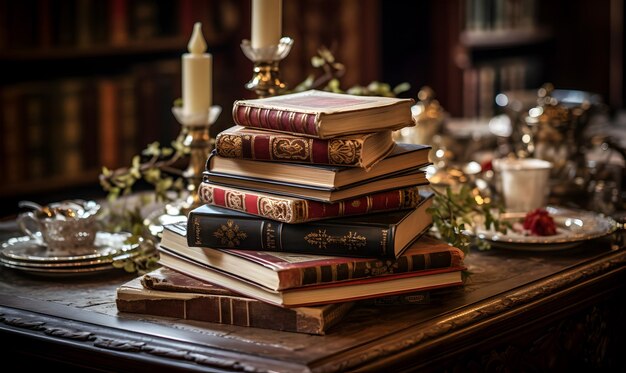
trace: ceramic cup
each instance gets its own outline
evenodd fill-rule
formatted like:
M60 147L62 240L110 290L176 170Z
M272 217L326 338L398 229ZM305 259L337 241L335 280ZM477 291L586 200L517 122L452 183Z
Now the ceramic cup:
M96 215L101 206L92 201L63 201L44 206L34 211L25 212L18 215L17 222L21 230L35 240L43 241L49 251L61 253L92 249L98 229L98 223Z
M550 162L544 160L532 158L518 159L510 159L496 159L493 163L494 171L499 175L500 191L504 199L505 207L508 212L527 212L542 207L546 206L550 190L549 178L552 165Z

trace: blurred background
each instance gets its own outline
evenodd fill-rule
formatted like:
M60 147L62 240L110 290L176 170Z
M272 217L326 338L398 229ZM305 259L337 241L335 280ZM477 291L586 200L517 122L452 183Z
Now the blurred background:
M340 79L340 90L381 81L393 87L404 82L411 86L399 96L411 97L433 111L430 134L397 133L399 140L437 142L442 165L465 165L473 161L484 167L491 158L511 153L536 156L538 145L569 141L566 149L549 149L544 155L559 159L599 153L564 169L568 180L582 188L598 190L597 176L588 176L601 164L616 164L618 174L610 176L616 183L617 197L609 196L610 201L622 202L623 150L625 145L624 86L624 0L552 0L453 0L396 2L376 0L283 0L283 35L294 38L294 47L280 65L282 78L292 88L317 71L310 63L320 48L326 47L346 69ZM235 99L255 97L243 87L252 75L252 62L241 53L240 40L250 38L251 0L26 0L20 1L0 0L0 200L12 214L22 198L43 203L69 197L105 197L97 182L102 166L113 168L129 165L132 157L154 141L169 145L181 129L170 111L174 101L181 96L181 61L195 21L200 21L213 59L213 102L224 109L211 133L216 133L232 125L230 109ZM552 138L536 134L526 120L526 112L536 105L567 104L566 118L553 127L560 133ZM538 91L546 82L554 86L543 92L544 102L538 102ZM581 174L579 167L592 167ZM417 95L427 85L427 94Z

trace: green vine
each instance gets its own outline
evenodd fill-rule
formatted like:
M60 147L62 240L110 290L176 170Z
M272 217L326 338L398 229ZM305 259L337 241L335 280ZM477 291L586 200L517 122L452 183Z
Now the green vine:
M183 143L187 132L183 129L175 141L171 142L171 147L163 147L157 142L151 143L138 155L133 158L130 166L113 170L103 167L99 180L103 189L108 193L107 197L110 206L103 215L103 222L108 230L114 232L124 231L131 234L126 243L138 245L138 254L128 258L114 261L113 266L123 269L128 272L145 273L157 268L159 256L156 248L159 240L148 228L149 221L141 214L141 206L157 203L163 204L179 199L187 188L187 184L182 174L182 169L175 166L187 157L190 149ZM153 192L148 194L136 196L142 200L130 202L126 199L119 197L128 197L133 192L133 188L141 179L152 186Z
M510 223L498 220L494 212L504 212L503 207L487 201L478 194L468 184L464 184L455 192L448 186L444 192L432 187L435 194L433 204L427 211L432 215L434 231L438 237L468 254L472 246L482 250L490 249L489 243L476 237L472 232L478 224L482 224L487 229L492 229L504 233L511 228Z

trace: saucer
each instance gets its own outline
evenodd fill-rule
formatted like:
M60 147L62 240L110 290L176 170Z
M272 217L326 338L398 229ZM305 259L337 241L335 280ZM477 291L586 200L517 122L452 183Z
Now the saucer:
M36 273L67 274L89 273L96 271L106 270L114 268L111 264L114 260L128 258L139 254L138 244L129 244L125 242L131 234L127 233L120 233L98 232L93 246L81 248L52 252L40 241L27 236L12 238L2 243L0 249L0 265L15 269L26 270Z
M554 206L547 206L547 210L553 218L556 225L556 234L549 236L539 236L523 234L510 230L505 235L492 229L488 230L481 226L477 227L476 236L487 241L493 246L507 249L525 251L555 251L567 249L577 246L586 241L604 236L613 233L618 227L617 222L610 217L590 211L577 210ZM500 215L500 220L512 222L521 221L527 213L515 212L508 212Z

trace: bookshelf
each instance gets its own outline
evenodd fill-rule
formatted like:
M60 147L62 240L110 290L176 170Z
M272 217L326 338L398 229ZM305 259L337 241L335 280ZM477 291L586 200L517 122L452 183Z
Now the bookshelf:
M0 154L0 197L5 205L14 206L19 199L39 199L41 203L49 202L47 198L69 188L83 188L91 186L96 195L105 196L98 185L98 176L102 166L113 168L129 165L131 158L153 141L167 144L177 137L180 127L170 111L173 101L181 96L180 55L185 52L194 21L200 21L211 52L226 57L232 52L227 45L238 47L241 36L240 26L247 24L244 0L219 1L183 0L27 0L18 2L0 0L0 68L11 73L0 75ZM244 87L234 87L216 93L216 101L241 95Z
M170 111L173 101L180 96L180 56L185 52L194 22L200 21L214 64L213 101L224 109L211 131L216 133L232 125L229 108L234 100L253 97L243 86L251 76L252 64L240 50L241 39L250 38L250 0L26 0L22 1L0 0L0 68L11 73L0 75L0 178L0 201L16 210L17 200L28 199L41 203L49 203L51 198L73 198L76 190L91 191L96 197L105 197L97 178L103 165L112 168L130 165L130 159L154 140L166 145L177 136L180 127ZM288 1L283 2L283 34L295 39L294 48L281 65L282 75L290 87L302 82L312 70L310 59L322 45L329 47L348 68L342 82L346 88L356 84L367 84L378 76L376 35L378 30L377 0L351 1L317 0ZM329 20L327 14L341 15Z
M552 82L557 89L571 89L598 93L612 109L620 109L624 107L624 19L626 15L623 0L608 0L594 3L582 0L540 2L536 0L452 0L444 1L394 3L382 2L382 21L381 62L382 80L395 84L408 79L412 86L411 94L415 97L420 87L427 85L433 88L440 103L454 117L487 117L497 110L490 98L501 91L512 89L537 90L543 83Z

